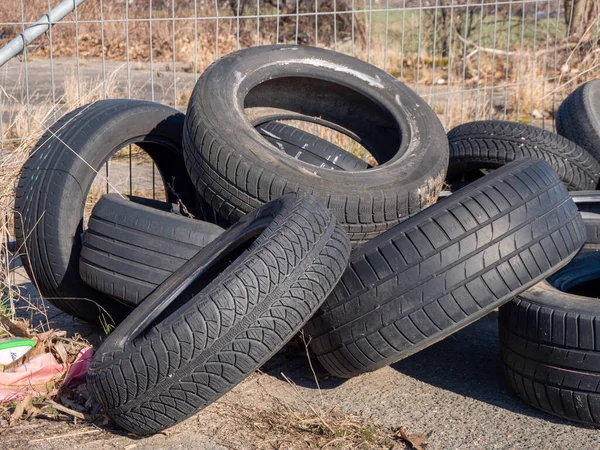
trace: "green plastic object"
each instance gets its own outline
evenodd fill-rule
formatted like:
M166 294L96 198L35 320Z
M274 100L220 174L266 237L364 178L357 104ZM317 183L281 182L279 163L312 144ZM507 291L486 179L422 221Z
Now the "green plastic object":
M0 339L0 365L7 365L15 361L23 356L31 350L36 344L34 340L19 338L7 338L3 339Z

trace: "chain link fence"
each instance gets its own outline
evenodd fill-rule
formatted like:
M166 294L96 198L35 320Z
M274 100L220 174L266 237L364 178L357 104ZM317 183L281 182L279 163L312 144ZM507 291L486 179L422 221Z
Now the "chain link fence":
M406 83L429 102L447 128L472 120L493 118L517 120L553 129L553 116L562 99L580 83L598 74L599 42L598 0L526 0L504 1L461 0L86 0L72 0L71 12L39 38L29 43L21 54L0 67L0 149L4 157L21 146L31 145L44 127L78 105L103 98L128 97L165 103L184 111L196 79L211 62L236 49L265 44L288 43L325 47L369 61ZM60 0L1 0L0 5L0 48L54 8ZM128 159L129 169L120 174L130 192L134 192L135 149L120 157Z

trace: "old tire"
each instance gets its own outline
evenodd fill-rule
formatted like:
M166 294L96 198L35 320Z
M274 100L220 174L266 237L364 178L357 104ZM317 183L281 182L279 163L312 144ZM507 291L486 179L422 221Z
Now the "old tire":
M263 137L289 156L312 165L332 170L345 170L349 171L358 170L367 170L370 166L366 162L336 145L300 129L277 122L272 121L255 127Z
M343 272L350 254L350 244L346 234L329 211L312 197L298 193L284 196L249 214L217 238L172 275L156 290L111 334L95 355L87 377L88 385L109 416L125 429L136 434L148 434L158 432L188 417L216 400L262 365L296 333L320 306Z
M23 264L30 278L43 297L65 312L89 322L97 322L102 314L112 317L113 321L118 322L128 314L130 308L84 284L79 275L79 261L85 201L96 174L113 153L129 144L136 144L146 151L154 161L163 179L174 187L165 189L170 203L177 203L177 197L187 205L194 205L196 198L194 186L186 172L181 149L181 133L184 116L172 108L151 102L132 100L103 100L81 107L65 115L48 130L39 140L22 170L16 191L15 210L15 227L17 243L21 249Z
M227 219L234 221L261 205L288 192L304 191L312 194L333 211L355 245L373 237L435 202L443 181L447 164L447 139L440 121L428 105L409 88L390 75L368 64L348 56L318 48L278 45L249 48L227 55L209 67L200 78L192 94L186 117L184 144L187 168L200 194ZM364 171L330 170L303 163L273 149L254 128L245 115L245 109L255 107L280 108L339 124L344 130L350 130L379 163L377 167Z
M408 356L444 338L488 313L565 265L579 250L585 241L585 230L582 220L563 183L545 161L526 159L511 163L478 180L353 251L348 268L332 294L305 329L312 338L311 347L320 361L331 374L341 377L349 377L385 366Z
M447 179L447 183L461 182L464 175L483 169L495 169L512 161L529 157L546 160L558 174L569 190L578 190L595 189L600 178L600 163L587 151L568 139L540 128L519 123L495 120L467 123L456 127L448 133L450 149L450 159Z
M583 249L583 251L600 251L600 191L576 191L569 193L576 204L583 218L586 227L587 239Z
M589 152L600 163L600 80L592 80L579 87L566 98L558 109L556 117L556 122L557 132L561 135L574 142Z
M517 395L530 405L552 414L571 420L596 426L600 426L600 345L598 327L600 320L600 299L566 293L566 291L595 278L597 296L600 292L600 252L578 254L570 264L546 281L540 282L501 308L499 314L499 327L501 354L507 380Z
M94 207L85 232L79 265L80 276L87 285L103 293L135 307L143 300L174 272L224 231L219 226L171 213L169 204L164 202L141 200L137 198L125 199L116 194L108 194L103 196Z

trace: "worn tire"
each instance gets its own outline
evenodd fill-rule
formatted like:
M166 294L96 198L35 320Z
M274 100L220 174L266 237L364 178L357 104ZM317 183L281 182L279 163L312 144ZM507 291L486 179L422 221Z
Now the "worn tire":
M320 361L332 375L349 377L385 366L404 358L444 338L480 318L565 265L579 250L585 241L585 230L582 220L563 183L545 161L526 159L511 163L478 180L353 251L348 269L317 315L307 325L306 330L312 338L311 346Z
M575 202L584 220L586 226L587 240L583 250L588 251L600 251L600 191L576 191L571 193L571 197Z
M600 321L600 299L565 293L579 283L595 279L600 287L600 252L578 254L570 264L546 281L540 282L501 308L499 314L499 329L501 352L506 378L517 395L530 405L563 418L596 426L600 426L600 335L598 328Z
M169 212L171 205L164 202L141 200L137 198L125 199L116 194L109 194L103 196L94 207L85 232L79 265L80 276L87 285L101 292L135 307L143 300L174 272L209 243L222 233L223 229L214 224L193 219Z
M211 65L201 76L193 91L188 108L184 138L184 151L188 171L195 182L198 191L222 216L233 221L263 204L288 192L304 191L313 195L334 212L339 222L346 228L354 245L366 241L435 202L444 178L447 165L447 139L440 121L430 107L409 88L390 75L366 63L345 55L318 48L278 45L249 48L227 55ZM273 149L254 128L245 115L245 109L255 107L282 108L335 123L355 134L359 143L369 151L380 165L372 169L352 172L325 169L303 163Z
M294 336L325 299L344 271L350 252L348 236L328 210L312 197L298 193L287 195L267 204L245 217L203 249L162 284L111 334L95 355L87 377L88 385L109 416L125 429L138 434L155 433L173 425L212 403L257 369Z
M360 170L367 170L370 166L366 162L347 151L327 141L300 129L277 122L272 121L255 127L263 137L289 156L312 165L332 170L345 170L349 171Z
M184 115L169 107L151 102L120 99L99 101L79 108L61 117L38 141L22 170L16 191L15 210L15 229L18 248L22 248L22 260L27 273L42 295L61 310L86 321L97 322L102 314L108 314L116 323L127 315L130 308L84 284L79 275L79 261L85 201L96 174L111 155L124 146L135 143L148 153L165 181L172 182L173 189L164 186L170 203L177 203L178 197L188 206L195 204L196 198L194 186L186 172L181 149L181 137ZM66 143L72 151L66 150Z
M582 212L581 214L586 228L587 239L585 244L583 250L588 251L600 251L600 214Z
M515 160L530 157L546 160L558 174L569 190L578 190L595 189L600 178L600 163L588 152L574 143L563 137L540 128L519 123L496 120L489 120L467 123L456 127L448 133L450 149L450 159L447 180L448 184L461 181L464 175L483 169L495 169Z
M600 80L592 80L579 87L565 99L559 108L556 115L556 122L557 132L561 135L574 142L589 152L600 163Z

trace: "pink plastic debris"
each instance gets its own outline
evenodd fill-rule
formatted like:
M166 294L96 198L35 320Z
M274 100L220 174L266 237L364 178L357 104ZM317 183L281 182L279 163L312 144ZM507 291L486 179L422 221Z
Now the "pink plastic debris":
M70 388L74 388L85 382L87 373L91 363L93 355L93 349L90 347L81 350L78 354L75 360L71 366L64 381L64 386Z
M4 402L11 401L22 398L29 394L35 397L47 394L51 382L60 377L66 370L62 364L59 364L51 353L45 353L31 358L31 360L15 368L13 371L0 373L0 402Z

